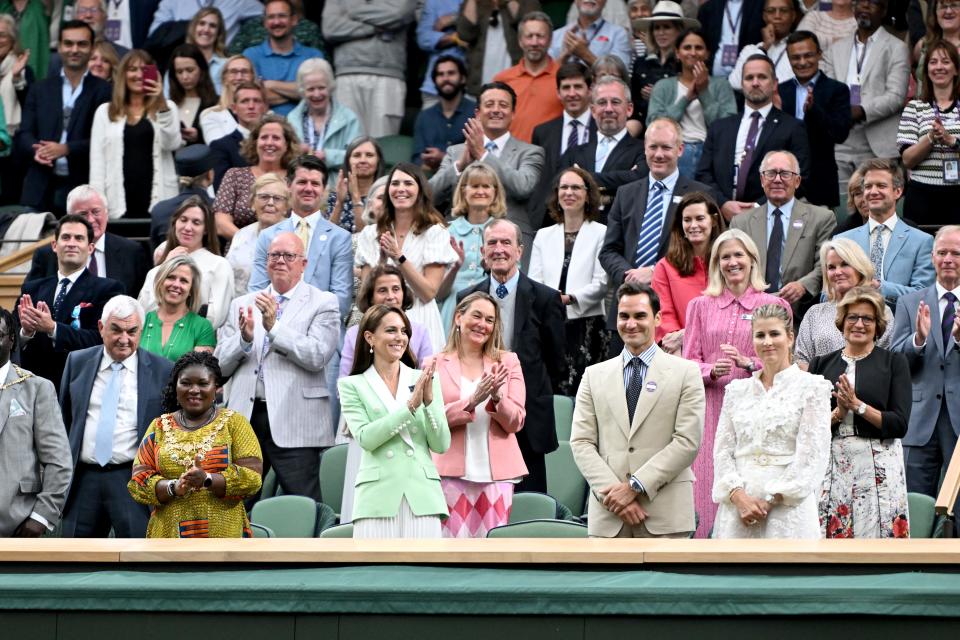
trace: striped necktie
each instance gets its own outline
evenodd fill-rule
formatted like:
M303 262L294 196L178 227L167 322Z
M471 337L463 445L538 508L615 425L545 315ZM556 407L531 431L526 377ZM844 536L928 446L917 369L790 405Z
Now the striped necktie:
M650 195L642 222L634 260L634 267L653 266L659 253L664 206L664 197L667 187L660 181L655 181L653 188L653 193Z

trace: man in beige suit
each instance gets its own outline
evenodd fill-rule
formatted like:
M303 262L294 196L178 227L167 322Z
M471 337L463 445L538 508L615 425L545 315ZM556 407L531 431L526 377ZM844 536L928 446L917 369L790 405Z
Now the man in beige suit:
M821 290L822 278L819 255L819 246L831 237L836 226L836 218L831 210L796 200L795 194L801 182L798 159L789 151L771 151L763 159L760 166L761 184L767 199L767 203L735 216L729 226L745 231L758 247L761 266L765 269L765 279L769 285L768 291L781 297L792 305L795 317L802 300L804 304L817 300Z
M570 442L576 462L591 488L588 512L589 535L595 537L687 537L695 528L692 463L696 457L704 428L705 394L697 364L662 352L653 339L660 321L660 301L655 291L647 284L628 282L618 288L617 329L625 348L619 356L586 368L577 396Z

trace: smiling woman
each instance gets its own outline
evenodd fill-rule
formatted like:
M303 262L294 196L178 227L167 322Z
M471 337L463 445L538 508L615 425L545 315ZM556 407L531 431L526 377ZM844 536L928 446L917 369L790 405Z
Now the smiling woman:
M171 258L161 265L155 277L154 290L158 308L147 313L144 324L142 346L146 350L174 361L189 351L203 351L212 352L216 344L216 337L211 322L197 314L200 306L201 274L193 259L185 255L178 255Z
M708 285L703 295L691 300L687 309L687 322L683 343L683 357L699 364L706 392L706 404L704 433L699 452L693 466L695 477L695 506L700 519L696 537L706 537L712 526L717 507L713 500L712 486L714 475L713 450L719 416L726 388L731 381L747 377L764 365L756 356L752 337L751 322L755 309L768 304L778 304L790 313L788 304L780 298L764 292L767 286L763 279L756 246L746 233L738 229L730 229L719 235L713 244L708 269Z

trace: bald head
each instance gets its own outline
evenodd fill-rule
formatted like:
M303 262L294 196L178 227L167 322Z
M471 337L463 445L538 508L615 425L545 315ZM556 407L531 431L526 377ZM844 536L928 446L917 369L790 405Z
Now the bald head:
M307 264L303 243L297 235L291 232L285 232L277 235L270 244L267 256L267 271L273 288L280 294L285 293L294 287L301 279Z

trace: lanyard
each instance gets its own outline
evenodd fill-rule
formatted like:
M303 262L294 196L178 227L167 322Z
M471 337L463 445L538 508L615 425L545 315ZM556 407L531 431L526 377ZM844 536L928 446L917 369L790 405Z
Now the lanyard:
M743 9L742 4L735 21L733 19L730 12L729 3L725 7L724 11L727 23L730 28L736 42L739 27L741 22Z
M588 48L589 46L597 36L605 24L605 19L602 18L594 24L596 28L595 29L592 36L587 40ZM584 31L584 35L586 35L586 31Z
M302 125L304 139L309 145L312 150L317 150L321 149L326 127L326 121L320 131L315 128L312 117L308 113L304 113L303 126Z
M858 47L858 40L856 34L854 34L854 50L856 61L857 76L858 82L860 81L862 68L865 60L869 38L863 44L863 50L861 55L857 55Z

